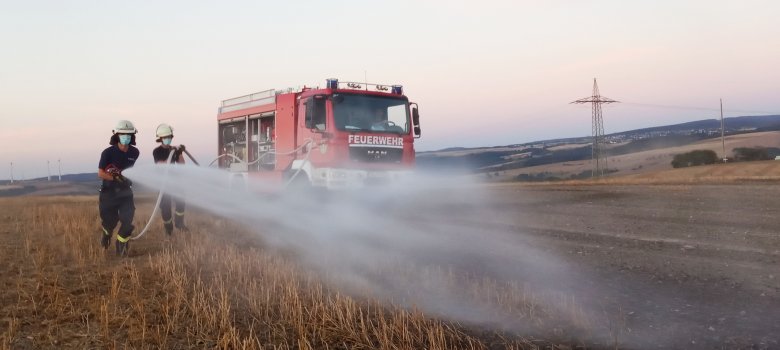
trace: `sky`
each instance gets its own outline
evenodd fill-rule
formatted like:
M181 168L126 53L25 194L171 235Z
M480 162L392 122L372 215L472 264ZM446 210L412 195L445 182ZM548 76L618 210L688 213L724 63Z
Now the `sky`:
M603 107L604 126L606 133L718 117L718 100L723 97L726 116L780 114L780 1L498 1L338 1L0 1L0 179L8 179L13 161L15 179L46 176L48 159L55 174L58 158L64 173L93 172L118 119L129 119L137 125L141 163L151 163L155 127L162 122L174 126L175 143L184 144L202 164L217 156L216 112L221 100L258 91L300 86L323 86L326 78L404 85L405 94L420 106L423 137L416 142L418 152L457 146L471 147L513 144L553 138L588 136L591 131L591 106L568 103L591 94L593 78L597 78L602 95L623 102Z

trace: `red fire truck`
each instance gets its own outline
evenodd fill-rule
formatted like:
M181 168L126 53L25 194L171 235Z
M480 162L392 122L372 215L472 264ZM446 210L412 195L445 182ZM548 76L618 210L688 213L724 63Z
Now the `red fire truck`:
M331 189L355 188L374 183L391 181L410 173L415 163L414 139L420 137L418 106L403 95L403 86L349 82L340 82L336 79L327 79L325 88L307 88L263 91L222 101L218 114L218 142L219 166L250 183L253 178L261 178L267 182L285 186L290 183L302 184Z

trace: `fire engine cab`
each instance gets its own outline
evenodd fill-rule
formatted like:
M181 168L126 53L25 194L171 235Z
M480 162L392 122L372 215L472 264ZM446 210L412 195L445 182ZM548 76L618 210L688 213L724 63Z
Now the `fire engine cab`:
M404 95L402 86L348 82L340 82L336 79L327 79L325 88L307 88L279 90L269 90L224 100L218 111L218 166L229 170L233 176L248 180L256 178L284 186L290 183L303 184L331 189L356 188L369 184L391 181L410 173L415 163L414 139L421 137L418 107Z

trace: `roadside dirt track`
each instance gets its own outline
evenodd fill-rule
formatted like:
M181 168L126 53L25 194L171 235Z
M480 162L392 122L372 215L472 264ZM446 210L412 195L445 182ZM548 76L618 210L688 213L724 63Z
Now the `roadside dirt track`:
M586 285L571 286L583 303L591 305L602 304L606 313L618 312L620 322L624 322L622 337L638 348L780 348L780 217L777 210L780 199L780 186L772 184L744 185L588 186L535 186L497 185L492 188L492 201L486 210L512 215L495 215L493 222L461 222L465 225L492 227L497 230L512 230L526 239L528 243L555 255L588 278Z

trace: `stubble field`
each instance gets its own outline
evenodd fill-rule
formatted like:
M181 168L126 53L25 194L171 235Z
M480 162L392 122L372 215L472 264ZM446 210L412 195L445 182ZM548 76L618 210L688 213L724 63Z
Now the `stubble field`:
M527 247L553 257L569 271L570 279L547 283L544 274L528 270L526 279L503 281L480 275L480 262L464 259L462 264L474 274L448 274L447 286L501 310L493 323L471 323L449 315L424 312L403 302L376 298L338 285L300 264L297 252L269 249L259 234L274 227L249 229L195 209L187 215L192 231L165 238L158 226L140 240L132 242L130 258L119 258L100 248L96 197L25 197L0 199L0 287L0 349L74 348L108 348L341 349L638 348L780 348L780 275L780 225L775 210L780 188L773 183L715 185L585 186L563 185L539 186L497 185L488 187L489 199L475 216L472 209L445 203L430 216L414 218L422 225L443 221L489 235L490 231L510 232ZM136 226L142 227L152 205L150 198L138 200ZM417 270L399 266L397 273L426 277L428 267ZM524 276L523 266L513 266L519 276ZM537 282L555 290L534 288Z
M548 343L515 336L506 338L497 333L463 326L429 317L416 310L396 307L367 298L346 295L322 282L317 275L300 268L290 254L265 251L261 241L241 227L198 211L189 215L190 233L175 232L169 240L158 227L137 241L132 241L130 258L116 258L112 247L105 252L99 245L99 226L95 197L24 197L0 200L2 223L0 227L1 270L0 349L80 348L220 348L224 349L429 348L524 348ZM516 291L495 289L523 315L534 317L532 299ZM139 218L151 212L151 199L142 199L138 205L136 226L144 226ZM468 288L495 288L494 284L476 282Z

